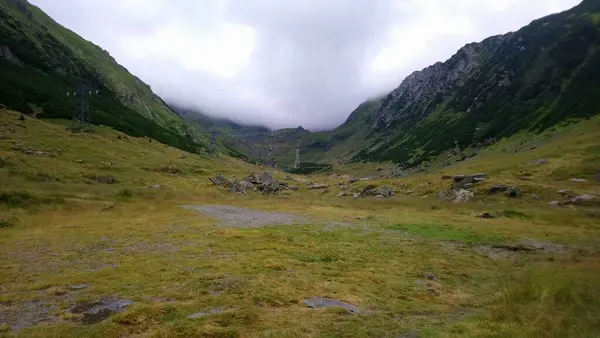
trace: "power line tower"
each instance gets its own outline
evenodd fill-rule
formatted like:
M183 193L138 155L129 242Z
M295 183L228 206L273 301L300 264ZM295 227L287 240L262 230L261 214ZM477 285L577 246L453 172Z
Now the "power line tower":
M294 168L298 168L300 166L300 162L299 151L300 150L298 146L296 149L296 156L294 166Z
M217 156L217 138L218 132L216 131L212 131L211 134L210 153L211 151L212 156L215 157Z
M67 92L67 96L71 96L75 97L75 107L73 111L73 116L72 120L71 129L74 132L88 131L91 130L91 112L89 108L89 96L96 95L100 92L97 90L93 90L88 86L84 84L79 86L76 91L71 92Z

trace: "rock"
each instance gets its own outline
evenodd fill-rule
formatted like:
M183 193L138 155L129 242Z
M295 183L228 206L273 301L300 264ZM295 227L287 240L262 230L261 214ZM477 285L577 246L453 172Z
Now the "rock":
M85 162L81 159L76 160L75 162L80 164Z
M357 199L361 197L361 195L362 194L356 193L352 195L353 199Z
M310 190L315 190L326 189L330 186L326 184L312 184L308 186L309 191Z
M496 218L496 216L487 212L481 214L477 217L481 218L490 219Z
M303 301L307 307L312 308L338 307L340 307L351 313L358 314L362 312L358 307L348 303L341 301L329 298L318 297L314 297Z
M570 181L575 182L587 182L587 180L585 179L576 178L572 178L571 180L570 178Z
M488 179L481 177L475 177L473 178L474 182L474 183L478 183L486 181Z
M467 183L473 183L475 179L482 179L480 178L486 179L490 176L489 175L485 173L476 173L478 174L458 175L453 176L453 179L455 183L458 183L462 181L467 178L468 178L471 180Z
M345 192L340 192L338 195L337 193L337 197L344 197L348 194Z
M157 185L152 185L147 188L154 189L160 189L161 187L162 186L155 184Z
M297 186L288 186L287 185L286 190L296 191L299 191L300 188Z
M600 171L598 171L595 176L596 181L600 182Z
M338 178L338 175L337 174L333 174L329 176L329 179L334 179Z
M221 175L217 175L217 176L207 178L216 186L221 186L228 189L230 192L239 193L245 195L246 193L244 189L236 182L231 182Z
M534 247L529 245L521 244L512 245L510 244L499 244L490 246L494 249L499 249L516 252L521 251L526 252L530 252L538 250Z
M526 176L522 176L518 178L521 180L527 181L531 181L531 178Z
M443 180L448 180L453 179L453 176L445 175L444 175L440 178Z
M113 299L107 298L99 301L91 302L82 302L78 303L69 310L70 313L81 315L81 321L85 324L94 324L104 320L113 314L121 312L133 303L132 301L124 299Z
M504 192L509 190L510 188L509 186L503 185L494 185L486 189L486 193L490 195L495 194L499 192Z
M108 167L108 166L112 166L112 163L110 162L101 162L102 165Z
M595 199L595 197L596 196L584 194L586 195L581 195L573 197L574 198L569 199L569 202L570 204L579 205L591 204Z
M527 162L532 165L541 165L548 164L548 160L546 159L538 159L534 160Z
M359 180L359 179L355 177L350 177L347 181L348 184L352 184L360 181Z
M187 317L187 318L192 319L196 319L204 317L211 315L225 313L233 311L233 309L223 309L218 307L207 310L195 313L188 316Z
M363 188L361 194L364 195L369 192L373 193L374 191L377 187L376 185L370 184Z
M455 204L468 202L470 199L474 197L474 193L467 190L461 189L460 189L454 192L455 197L453 201Z
M434 280L436 279L436 275L433 273L429 272L425 272L423 275L423 277L430 280Z
M450 190L443 190L437 193L437 199L444 200L453 200L454 198L454 192Z
M383 199L386 197L382 195L376 195L375 198L379 199Z
M84 283L80 284L74 284L69 286L69 289L74 290L82 290L88 287L88 285Z
M254 189L254 185L251 183L247 181L241 181L237 183L244 189L247 190L252 190Z
M521 196L521 191L519 187L515 186L513 187L512 187L506 192L509 197L516 198Z
M285 180L292 180L294 179L290 176L287 175L282 178Z
M550 206L561 206L561 202L557 201L552 201L547 204Z
M102 176L93 175L88 177L89 179L98 183L107 184L115 184L120 182L117 178L111 175L108 175Z
M390 186L386 185L381 187L377 190L378 194L384 197L390 197L395 196L395 192L393 188Z

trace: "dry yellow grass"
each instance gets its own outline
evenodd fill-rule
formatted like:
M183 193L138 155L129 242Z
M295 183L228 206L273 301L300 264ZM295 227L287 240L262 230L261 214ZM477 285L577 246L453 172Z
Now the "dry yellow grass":
M600 258L598 254L600 227L597 208L551 208L547 204L561 188L598 195L598 187L589 169L598 163L599 134L598 120L572 127L538 144L537 150L514 153L501 151L519 140L505 140L472 160L450 169L421 173L404 178L358 182L355 186L391 184L399 196L388 200L336 198L338 178L317 175L310 178L294 177L303 188L302 180L331 184L329 192L302 190L283 196L233 195L211 186L206 177L219 173L240 179L250 171L265 170L228 157L212 158L189 154L146 139L134 139L99 126L94 134L71 135L58 125L30 119L20 122L16 113L1 111L0 188L4 195L0 219L11 220L12 226L0 229L0 314L11 325L19 315L33 310L26 304L45 304L54 322L42 323L16 331L0 326L0 334L33 337L277 337L400 336L414 331L425 337L538 337L591 337L600 333L597 317ZM201 213L183 209L180 205L222 204L310 216L314 221L304 225L255 228L228 227ZM438 201L434 195L449 184L440 175L487 171L491 180L476 188L476 201L461 206ZM136 302L125 311L94 325L81 325L68 310L76 301L93 300L107 296L128 299ZM483 244L516 243L525 238L566 245L565 250L527 253L495 250ZM335 298L358 306L364 312L355 316L339 309L309 309L302 300L315 296ZM481 190L494 183L518 183L526 193L521 199L482 196ZM96 184L89 177L113 175L120 180L118 184ZM376 166L363 165L337 169L339 173L377 170ZM507 217L487 220L475 217L482 212L503 212ZM187 318L191 314L218 308L224 312L195 319ZM548 166L530 166L527 161L538 158L549 158ZM581 184L567 180L575 176L589 179ZM83 290L71 290L70 285L87 283ZM531 180L518 180L525 172ZM551 180L560 173L561 181ZM284 172L274 173L281 180Z

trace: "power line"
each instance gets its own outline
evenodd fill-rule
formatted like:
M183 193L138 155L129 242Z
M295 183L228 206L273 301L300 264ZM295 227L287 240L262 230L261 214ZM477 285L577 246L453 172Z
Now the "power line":
M99 90L94 90L90 87L84 84L78 86L77 90L72 92L67 92L67 96L71 96L75 97L75 107L73 113L71 128L73 132L87 131L91 130L91 111L89 108L89 96L99 94Z

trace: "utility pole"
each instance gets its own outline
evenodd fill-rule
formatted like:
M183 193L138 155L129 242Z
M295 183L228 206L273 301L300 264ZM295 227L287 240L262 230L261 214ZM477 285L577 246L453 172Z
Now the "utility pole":
M218 132L216 131L212 131L211 134L211 138L210 149L211 153L215 158L217 155L217 136Z
M71 129L74 132L87 131L91 130L91 112L89 108L88 97L92 95L96 95L100 92L97 90L93 90L86 85L80 85L76 91L71 92L67 92L67 96L71 96L75 97L76 102L72 120Z
M294 168L298 168L300 165L299 148L298 146L296 149L296 156L295 161Z

